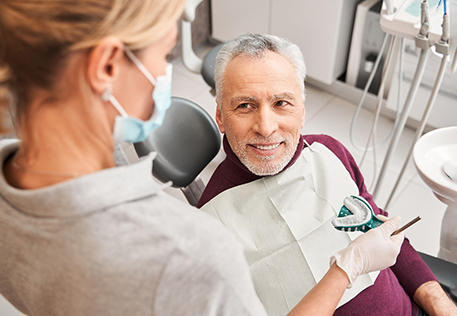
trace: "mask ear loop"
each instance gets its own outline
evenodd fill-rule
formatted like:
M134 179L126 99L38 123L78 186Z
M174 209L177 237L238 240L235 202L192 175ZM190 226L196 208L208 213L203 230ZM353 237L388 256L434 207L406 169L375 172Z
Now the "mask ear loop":
M102 100L106 102L107 101L109 101L118 111L121 115L121 116L125 118L129 116L128 115L126 112L114 96L113 96L111 87L109 87L103 92L102 96Z
M141 62L131 51L127 46L124 46L124 51L125 53L139 69L143 74L151 83L154 87L156 85L156 81L155 79Z

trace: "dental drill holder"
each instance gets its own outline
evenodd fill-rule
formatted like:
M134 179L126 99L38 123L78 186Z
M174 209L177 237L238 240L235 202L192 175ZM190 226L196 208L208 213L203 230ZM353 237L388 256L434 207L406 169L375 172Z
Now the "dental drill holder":
M333 219L332 222L335 228L342 231L351 232L357 231L366 232L371 229L380 226L383 222L376 217L371 206L363 197L351 195L345 198L343 202L344 205L341 208L337 218Z

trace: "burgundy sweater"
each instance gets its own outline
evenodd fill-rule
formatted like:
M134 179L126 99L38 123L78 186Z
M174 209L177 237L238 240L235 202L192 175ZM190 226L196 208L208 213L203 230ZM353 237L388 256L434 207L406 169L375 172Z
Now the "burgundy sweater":
M406 238L395 265L390 268L381 271L374 284L360 293L353 299L336 310L334 315L394 315L398 316L405 315L418 315L419 308L412 299L417 288L424 283L436 279L428 267L411 245ZM261 178L250 172L240 161L231 149L225 136L223 144L227 157L217 168L210 180L197 206L199 208L223 191ZM286 166L284 170L290 166L297 160L305 146L303 139L304 137L310 146L313 142L318 142L324 145L329 149L340 159L359 189L359 195L365 198L371 205L375 214L387 215L387 213L376 206L371 195L366 188L363 177L354 159L347 149L338 141L327 135L306 135L301 138L296 152L290 163Z

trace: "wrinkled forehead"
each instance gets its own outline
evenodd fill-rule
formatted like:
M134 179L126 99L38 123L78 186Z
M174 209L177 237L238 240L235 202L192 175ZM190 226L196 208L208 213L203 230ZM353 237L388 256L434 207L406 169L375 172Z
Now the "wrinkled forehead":
M263 57L257 58L244 55L240 55L231 60L227 65L224 76L224 87L223 94L224 102L229 101L242 99L255 101L261 99L272 101L281 98L285 98L297 101L302 100L300 85L302 84L298 79L295 70L288 60L282 56L273 52L266 52Z

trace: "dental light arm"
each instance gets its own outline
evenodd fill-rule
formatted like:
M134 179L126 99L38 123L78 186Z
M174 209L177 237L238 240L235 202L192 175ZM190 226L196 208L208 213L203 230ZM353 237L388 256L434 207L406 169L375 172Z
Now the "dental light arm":
M393 4L393 0L384 0L384 2L386 6L386 11L388 15L393 14L395 11Z
M196 55L193 49L192 45L192 41L191 24L195 19L195 12L197 7L203 0L187 0L181 24L182 53L183 63L187 69L195 73L200 73L203 65L203 60Z

